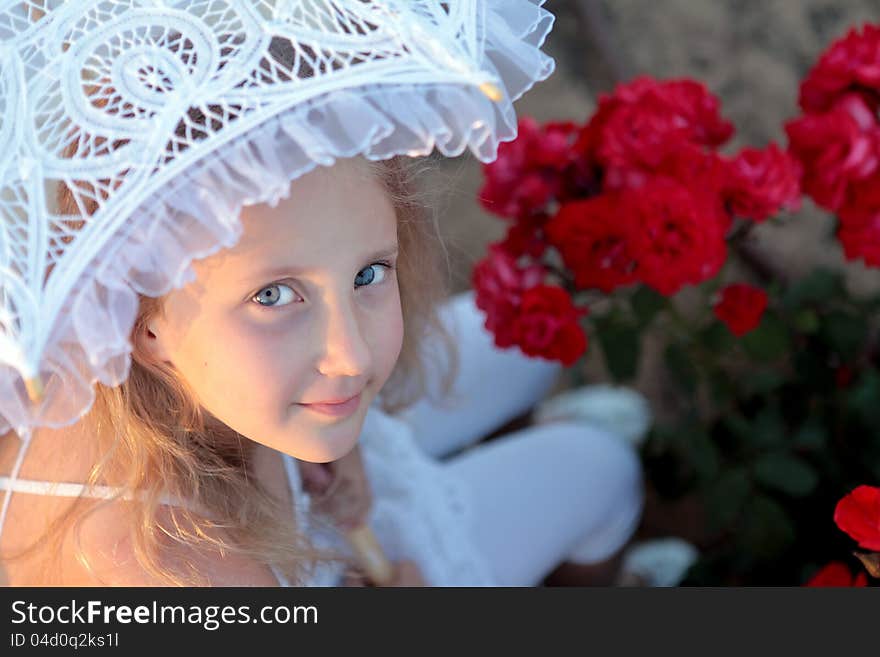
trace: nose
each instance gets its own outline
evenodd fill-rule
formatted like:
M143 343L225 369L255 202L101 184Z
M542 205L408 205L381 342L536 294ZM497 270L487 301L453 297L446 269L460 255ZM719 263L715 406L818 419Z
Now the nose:
M356 300L338 298L330 299L324 304L324 317L323 348L319 350L320 355L317 368L324 376L363 376L369 372L372 356L365 334Z

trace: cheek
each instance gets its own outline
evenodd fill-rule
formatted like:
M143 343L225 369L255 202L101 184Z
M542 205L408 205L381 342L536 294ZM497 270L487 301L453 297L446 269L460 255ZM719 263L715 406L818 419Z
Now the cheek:
M281 353L279 343L284 342L265 330L242 323L223 322L215 320L190 326L186 339L175 362L184 377L194 388L201 402L207 410L231 426L254 424L254 420L243 416L252 415L269 419L270 409L275 408L288 390L287 385L296 375L297 364L289 349Z
M394 294L391 300L380 313L375 316L372 326L372 336L371 343L374 347L373 356L377 377L383 385L392 372L400 354L402 348L404 333L404 323L398 294Z

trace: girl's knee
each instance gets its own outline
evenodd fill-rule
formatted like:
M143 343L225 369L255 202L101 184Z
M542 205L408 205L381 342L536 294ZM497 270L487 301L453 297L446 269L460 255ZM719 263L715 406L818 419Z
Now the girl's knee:
M617 490L621 494L627 494L640 500L643 494L643 470L637 450L625 439L603 428L593 427L576 422L560 421L541 426L547 428L554 427L555 437L545 436L541 440L549 439L561 442L558 450L562 458L569 460L579 468L584 475L599 479L607 486Z
M566 558L579 563L594 563L608 558L621 548L636 530L643 511L645 496L642 465L637 451L629 442L607 430L569 424L566 429L566 436L582 460L586 476L591 478L590 487L592 495L584 498L591 507L584 517L584 521L589 527Z

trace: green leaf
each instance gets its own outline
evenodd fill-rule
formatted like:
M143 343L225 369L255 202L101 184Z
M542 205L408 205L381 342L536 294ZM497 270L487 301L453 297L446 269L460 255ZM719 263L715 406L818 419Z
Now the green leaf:
M740 413L730 413L725 415L721 421L724 426L731 435L740 441L747 442L751 442L753 431L751 422Z
M822 317L822 334L836 352L846 361L853 361L860 352L867 336L868 325L864 318L841 311L834 311Z
M792 441L792 446L794 449L817 450L824 448L827 443L828 432L826 427L818 421L814 420L807 420L797 431Z
M700 479L707 483L717 477L720 469L721 457L718 448L709 436L704 431L695 431L689 436L688 445L688 455L691 464Z
M880 374L874 369L868 369L861 373L855 385L848 391L846 401L847 408L860 416L868 424L880 431Z
M682 345L673 342L666 346L664 357L666 365L684 391L692 394L696 391L698 380L698 373L692 361L689 353Z
M717 404L722 405L724 404L736 395L736 389L734 381L727 372L721 371L713 371L709 377L710 389L713 401Z
M752 426L750 437L751 444L760 449L777 447L783 445L786 441L787 428L781 413L776 405L768 405L761 409L756 416Z
M743 383L745 391L750 395L765 396L776 390L786 382L786 377L774 370L758 370L746 376Z
M794 541L795 533L794 525L788 514L780 504L770 497L765 495L756 495L747 502L743 515L744 521L739 539L744 548L759 558L771 558L777 556L788 547Z
M618 316L613 316L597 321L597 336L601 345L608 369L617 384L631 381L636 375L639 361L641 344L639 330Z
M641 285L630 298L630 302L638 324L640 328L644 328L649 325L659 311L666 307L667 298L647 286Z
M806 348L798 349L794 356L794 364L797 380L807 389L811 389L823 395L832 392L834 385L827 359L824 354L820 354L816 348L808 343Z
M869 471L873 474L875 479L880 480L880 458L876 458L871 460L868 467Z
M779 358L790 350L790 339L788 330L777 314L768 311L762 319L761 324L756 328L742 337L741 342L749 356L756 360L763 362L770 362Z
M782 297L783 304L790 309L796 309L807 304L820 303L846 297L844 281L841 273L825 268L817 268L807 276L791 285Z
M674 449L679 445L680 429L675 426L662 425L654 424L650 429L645 442L645 448L653 453L661 453Z
M802 497L810 494L815 488L819 481L819 476L813 467L801 458L790 454L780 453L772 453L761 457L756 463L754 469L755 479L767 487L778 490L794 497Z
M707 521L710 531L719 531L729 526L733 521L747 499L750 489L750 482L748 473L744 467L736 467L724 473L710 489L706 497L706 505Z
M767 293L770 298L778 298L783 294L784 289L780 281L774 279L766 288Z
M713 322L699 333L699 340L707 349L714 353L721 354L729 352L735 345L735 338L726 326L719 322Z
M812 334L818 331L820 326L820 321L816 312L811 309L803 309L796 313L793 320L795 328L800 332L806 334Z

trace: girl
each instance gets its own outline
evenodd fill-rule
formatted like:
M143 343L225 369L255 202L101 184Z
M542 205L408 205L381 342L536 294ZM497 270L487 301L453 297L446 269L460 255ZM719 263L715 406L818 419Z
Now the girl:
M641 494L638 459L620 438L575 422L559 422L522 430L436 465L430 457L451 453L527 410L552 388L560 366L494 349L470 294L455 297L435 316L441 268L429 240L431 222L418 212L400 160L376 164L354 158L319 168L292 183L289 196L274 207L254 204L241 212L244 232L236 246L194 263L197 280L161 298L143 297L132 336L134 365L127 381L115 388L100 386L93 410L71 429L36 431L22 469L21 479L97 483L117 499L67 498L55 491L22 490L13 496L2 541L7 577L11 584L142 585L173 583L223 585L276 585L278 581L336 584L347 567L350 584L358 580L338 531L370 519L391 559L404 565L393 583L535 585L566 556L583 563L606 560L624 544L640 518ZM335 461L342 484L314 506L310 546L292 507L305 493L297 483L291 456L305 465ZM421 393L424 386L435 397L451 388L457 403L429 401ZM450 369L455 353L441 351L443 331L458 349L459 369ZM305 483L316 484L320 470L306 467ZM7 472L14 453L5 439L3 462ZM438 385L443 371L452 373L445 387ZM319 405L354 398L332 409ZM420 365L425 384L414 385ZM420 399L401 410L401 400Z
M377 155L379 143L412 153L410 142L484 138L497 119L475 95L473 68L490 60L476 58L461 69L461 60L450 60L451 72L472 84L461 94L453 87L353 87L292 104L191 163L137 209L85 283L96 284L92 304L72 304L76 340L63 341L65 372L71 408L83 402L83 382L94 382L94 400L75 423L37 422L19 451L12 431L0 440L1 487L7 489L0 521L0 553L6 582L15 585L252 585L357 583L360 575L342 532L368 522L395 565L390 584L534 585L560 561L599 562L616 552L635 528L642 504L638 462L632 450L614 436L572 421L524 430L438 462L534 405L553 385L559 367L494 350L469 295L446 302L436 224L418 201L419 160ZM291 35L274 36L262 59L252 30L277 30L301 15L279 10L261 24L268 3L229 2L242 20L205 14L217 3L181 2L161 21L201 20L204 33L186 38L137 28L146 10L106 28L127 30L125 38L93 52L86 121L102 111L116 122L142 118L174 92L168 58L132 45L133 60L120 45L138 35L186 62L186 94L196 94L198 84L225 84L237 102L188 108L167 144L150 134L141 147L161 149L162 158L185 160L187 149L208 142L246 101L229 61L212 77L196 77L213 52L258 63L248 84L273 76L267 107L295 76L305 82L328 73L315 65L305 74ZM508 67L544 40L547 12L524 0L455 15L482 18L495 73L520 93L549 70L526 77ZM69 235L107 216L115 186L67 178L57 185L58 206ZM136 129L113 142L82 133L71 142L67 125L46 115L39 137L57 125L67 159L86 159L114 147L131 160L123 175L135 176L145 157L132 147ZM416 13L404 19L374 3L396 37L414 39L436 58L463 51L439 48ZM106 19L106 11L76 22L63 4L54 23L41 22L52 39L70 28L70 41L104 34L88 25ZM102 353L96 334L113 338L121 326L130 349L130 370L120 376L117 361ZM126 105L118 99L127 85L105 83L99 74L106 57L125 61L106 69L147 86ZM189 55L222 28L242 35L217 37L218 48ZM311 44L327 24L320 21L302 27ZM480 92L507 103L495 85L481 82ZM71 58L89 50L79 47L48 51ZM352 12L364 12L364 3L335 2ZM21 175L44 171L21 160ZM67 410L56 386L52 408ZM135 312L127 314L131 288L137 291ZM39 385L28 379L28 392L39 401ZM441 4L425 1L423 9L438 14ZM328 45L345 38L327 33Z

